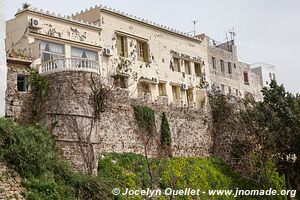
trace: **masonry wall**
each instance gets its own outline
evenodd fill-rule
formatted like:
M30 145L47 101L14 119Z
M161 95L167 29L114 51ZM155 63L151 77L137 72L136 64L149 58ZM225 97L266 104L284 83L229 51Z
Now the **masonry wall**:
M30 110L29 97L30 95L28 91L23 91L25 92L18 91L17 86L17 77L18 75L22 75L29 76L28 67L26 64L22 64L18 63L8 62L7 81L6 99L5 110L5 116L14 120L21 123L25 123L29 120Z
M133 109L131 105L144 103L137 100L132 100L126 95L112 98L108 103L105 112L101 113L100 118L93 122L94 111L91 100L91 73L83 72L63 72L51 74L46 76L50 85L50 97L45 107L47 109L44 122L53 132L56 137L58 146L63 156L68 159L77 170L86 170L86 159L96 162L100 153L107 152L132 152L141 154L145 154L145 144L147 140L147 135L140 130L135 119ZM168 107L157 104L146 104L155 110L156 114L156 132L147 146L148 156L159 156L163 154L160 143L160 130L161 116L162 112L166 112L168 117L172 134L172 156L209 156L212 145L211 132L211 123L210 116L203 110L174 107ZM97 75L92 78L97 79Z
M25 199L22 193L25 191L23 187L21 185L21 178L19 174L10 167L12 166L8 166L7 163L2 160L0 160L0 199L14 199L23 200Z
M4 116L5 112L5 92L7 83L6 82L6 75L7 71L6 66L6 60L5 45L4 41L5 37L5 28L4 5L4 1L0 1L0 28L1 26L0 33L0 117Z

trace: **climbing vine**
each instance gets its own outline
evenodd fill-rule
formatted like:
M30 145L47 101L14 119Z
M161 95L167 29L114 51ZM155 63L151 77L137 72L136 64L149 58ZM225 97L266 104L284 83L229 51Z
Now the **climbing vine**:
M166 113L164 111L162 114L161 131L161 144L164 146L170 146L171 144L171 133L170 129L169 124Z
M146 106L135 105L133 106L134 110L135 117L140 128L145 130L147 133L152 134L155 132L155 111L152 109Z
M92 101L92 105L94 109L94 116L97 120L100 116L101 112L104 112L107 107L108 101L111 96L113 91L113 87L110 87L105 84L100 80L98 79L94 79L92 75L91 76L91 81L90 85L92 92L91 97Z
M31 105L32 117L32 122L37 122L40 118L43 112L42 112L45 101L48 99L49 93L49 86L48 81L35 70L34 69L30 69L29 83L31 91L31 101L32 107Z

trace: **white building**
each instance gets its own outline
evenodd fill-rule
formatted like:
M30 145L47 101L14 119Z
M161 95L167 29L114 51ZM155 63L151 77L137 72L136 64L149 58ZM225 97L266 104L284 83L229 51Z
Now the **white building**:
M255 73L260 77L261 85L264 87L269 87L269 85L271 82L271 80L276 78L276 73L275 66L270 64L259 62L251 65L251 71Z
M0 117L4 116L5 112L5 100L6 82L7 69L6 64L5 41L4 43L5 35L5 26L4 7L4 1L0 1L0 43Z

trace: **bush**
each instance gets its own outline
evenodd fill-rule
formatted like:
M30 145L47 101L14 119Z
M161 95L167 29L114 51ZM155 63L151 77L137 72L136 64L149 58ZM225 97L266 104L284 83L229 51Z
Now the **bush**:
M234 190L237 188L250 190L259 188L255 182L242 177L236 173L224 162L216 158L167 158L165 159L150 159L152 173L154 176L155 184L154 182L155 188L159 188L163 190L167 188L182 189L188 188L199 189L203 191L218 189L223 190ZM146 189L150 187L148 171L144 156L130 153L120 154L112 153L110 154L105 154L99 161L99 172L98 176L105 179L110 179L112 186L120 188L121 190L126 188L135 189ZM204 194L201 196L195 197L181 196L177 199L209 199L220 200L235 199L234 196L208 196ZM278 190L282 190L282 178L275 173L271 179L271 187ZM239 196L236 199L244 199L254 200L258 198L257 196ZM286 199L282 196L276 196L276 199ZM119 196L118 199L126 199L126 197ZM169 199L169 197L162 197L159 199ZM143 199L143 197L139 196L135 199Z
M27 190L25 195L27 199L37 200L39 199L43 200L62 199L66 200L73 199L87 199L91 200L106 199L110 199L111 191L106 182L100 178L73 172L67 164L60 159L54 147L54 141L52 137L45 129L38 125L34 126L18 126L11 121L6 119L0 119L0 144L1 156L18 171L23 179L22 184Z

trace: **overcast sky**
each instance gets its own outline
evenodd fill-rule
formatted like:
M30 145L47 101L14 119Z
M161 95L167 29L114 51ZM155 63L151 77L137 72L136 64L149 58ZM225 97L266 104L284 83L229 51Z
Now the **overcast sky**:
M219 42L225 41L225 31L234 27L236 34L236 43L238 47L238 54L240 61L249 63L264 62L272 64L276 66L278 81L284 84L287 89L293 93L300 92L300 31L300 0L193 0L108 0L27 0L28 3L35 7L64 15L69 15L78 11L101 4L165 25L187 32L192 31L193 27L192 20L198 21L196 29L198 33L205 33ZM20 0L4 0L6 4L6 19L11 19L24 1Z

